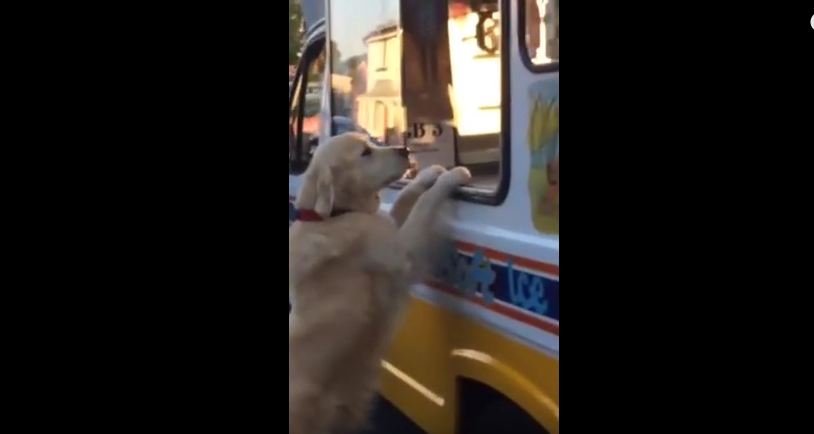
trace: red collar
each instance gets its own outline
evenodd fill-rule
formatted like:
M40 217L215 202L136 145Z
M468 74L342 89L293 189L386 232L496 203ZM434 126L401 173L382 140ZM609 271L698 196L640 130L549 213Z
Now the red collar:
M296 210L296 220L307 222L317 222L326 220L322 216L313 210L306 209L302 210ZM334 217L350 212L350 210L339 209L335 209L331 212L330 217Z

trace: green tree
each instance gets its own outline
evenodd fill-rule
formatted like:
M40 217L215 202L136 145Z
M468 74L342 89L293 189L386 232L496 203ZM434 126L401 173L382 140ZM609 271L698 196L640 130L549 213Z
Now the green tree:
M289 64L296 64L298 60L298 55L301 48L302 40L302 28L303 22L302 13L299 0L289 0L289 56Z

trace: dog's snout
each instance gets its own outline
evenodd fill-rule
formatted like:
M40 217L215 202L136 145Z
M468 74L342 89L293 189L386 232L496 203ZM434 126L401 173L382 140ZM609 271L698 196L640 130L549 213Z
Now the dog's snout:
M409 157L410 152L409 151L407 148L408 147L398 147L393 149L401 156L405 158Z

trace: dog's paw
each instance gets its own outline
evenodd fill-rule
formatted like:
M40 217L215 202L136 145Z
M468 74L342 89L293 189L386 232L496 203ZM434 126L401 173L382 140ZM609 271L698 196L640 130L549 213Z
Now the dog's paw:
M438 182L442 183L446 186L454 188L467 183L471 180L472 177L470 172L467 168L462 166L459 166L445 172L439 177Z
M433 165L422 170L416 177L414 182L422 188L427 189L431 187L446 170L443 166L437 165Z

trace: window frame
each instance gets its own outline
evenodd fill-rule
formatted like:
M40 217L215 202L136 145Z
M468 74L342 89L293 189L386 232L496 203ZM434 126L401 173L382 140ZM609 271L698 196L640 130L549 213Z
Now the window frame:
M299 175L304 173L311 161L306 162L302 155L302 131L305 118L304 119L307 90L307 75L312 64L326 49L326 45L327 36L322 33L317 35L307 43L303 50L291 88L289 98L289 115L288 119L289 129L289 148L293 147L296 154L293 159L289 157L289 175ZM292 143L291 127L292 111L294 104L294 98L299 86L301 90L298 96L297 106L299 110L296 128L297 130L297 143ZM327 57L328 53L326 51L326 66L323 71L323 80L324 74L328 71L327 62Z
M298 63L297 69L292 82L289 97L289 110L288 123L289 135L288 139L289 153L289 174L295 174L298 172L293 168L297 160L296 154L292 159L292 155L301 144L292 142L295 130L300 132L296 136L299 142L303 121L301 116L298 117L295 126L292 117L295 104L295 95L299 96L298 101L296 101L297 110L302 110L302 91L297 95L297 91L301 88L302 83L303 65L303 58L301 57Z
M518 43L521 60L529 71L535 74L539 74L555 72L559 72L559 59L555 62L539 65L534 64L529 54L528 47L526 43L526 34L527 28L526 24L527 4L528 0L522 0L518 2ZM541 44L545 43L543 40Z

